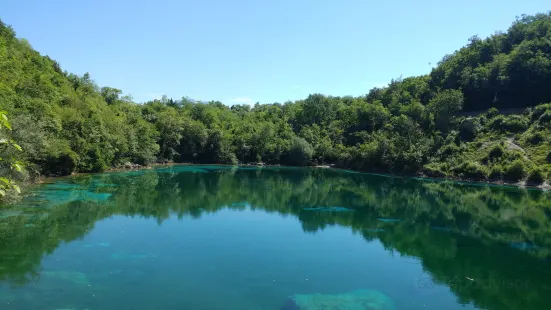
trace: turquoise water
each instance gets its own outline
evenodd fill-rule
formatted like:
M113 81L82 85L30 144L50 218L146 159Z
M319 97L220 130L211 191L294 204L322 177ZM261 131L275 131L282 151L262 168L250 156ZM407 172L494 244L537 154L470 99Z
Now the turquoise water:
M34 188L32 194L17 205L0 209L0 309L237 309L242 310L352 309L386 310L395 309L551 309L551 193L487 185L395 178L325 169L274 167L175 166L155 169L60 178Z

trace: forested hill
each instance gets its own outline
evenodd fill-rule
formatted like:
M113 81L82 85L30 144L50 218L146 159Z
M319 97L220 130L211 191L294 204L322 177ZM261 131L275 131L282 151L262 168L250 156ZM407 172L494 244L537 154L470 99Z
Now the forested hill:
M508 30L483 39L472 37L466 46L447 56L427 75L394 80L386 87L371 89L364 97L335 97L313 94L304 99L293 102L228 107L218 101L198 102L185 98L178 100L165 98L137 105L119 89L97 86L89 75L78 76L62 70L60 64L34 50L26 40L17 38L12 28L0 22L0 110L6 111L13 129L1 128L4 142L8 136L22 146L22 153L14 148L0 147L0 175L17 176L8 159L22 159L29 175L65 175L76 171L89 172L100 171L129 162L143 164L162 161L223 163L240 163L261 162L269 164L304 165L331 163L358 170L408 174L516 181L527 178L534 183L541 183L551 170L551 103L551 74L551 13L518 18ZM521 114L501 115L503 109L521 109ZM457 116L460 112L481 111L473 116Z

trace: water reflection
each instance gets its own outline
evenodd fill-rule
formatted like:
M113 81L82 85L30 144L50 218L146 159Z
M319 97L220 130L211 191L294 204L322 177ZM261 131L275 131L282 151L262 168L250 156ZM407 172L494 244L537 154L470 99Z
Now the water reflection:
M236 168L213 166L176 166L163 169L81 176L63 179L37 188L37 194L18 205L0 212L0 280L11 285L24 285L38 278L53 276L40 271L42 258L63 244L84 237L98 221L117 215L134 217L153 218L160 224L172 216L196 218L225 209L240 210L249 209L280 213L298 218L305 232L315 233L333 225L348 227L368 241L379 240L387 250L420 262L427 273L417 279L417 290L429 292L438 284L446 285L463 304L471 303L483 309L551 309L551 251L551 198L549 193L483 185L474 185L385 177L322 169L268 168ZM82 276L64 274L56 277L73 277L82 282ZM98 243L88 246L100 248L110 245Z

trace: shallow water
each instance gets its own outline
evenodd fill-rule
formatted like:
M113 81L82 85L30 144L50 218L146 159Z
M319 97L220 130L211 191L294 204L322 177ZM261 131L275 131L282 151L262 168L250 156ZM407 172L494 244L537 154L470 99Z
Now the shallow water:
M36 186L32 195L19 204L0 211L0 309L237 309L241 310L320 309L435 309L551 309L551 193L510 188L395 178L324 169L274 167L174 166L145 171L108 173L56 179L55 183Z

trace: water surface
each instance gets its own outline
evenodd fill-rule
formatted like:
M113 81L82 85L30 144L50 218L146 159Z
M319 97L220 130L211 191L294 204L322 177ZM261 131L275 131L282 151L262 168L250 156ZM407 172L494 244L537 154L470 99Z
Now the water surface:
M543 192L485 185L397 178L324 169L272 167L174 166L150 170L110 173L62 178L34 188L33 194L17 205L0 210L0 309L229 309L244 310L321 309L321 303L332 309L523 309L551 309L551 194Z

